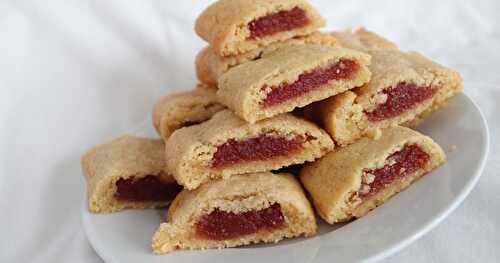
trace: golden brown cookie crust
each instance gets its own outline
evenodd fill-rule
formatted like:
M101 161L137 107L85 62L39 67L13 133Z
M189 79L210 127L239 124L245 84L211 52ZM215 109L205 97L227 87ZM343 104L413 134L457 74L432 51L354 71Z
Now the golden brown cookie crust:
M257 59L285 45L317 44L326 46L335 47L339 45L338 42L334 36L328 33L314 32L312 34L304 36L297 37L283 41L271 43L267 46L257 48L241 54L223 57L216 54L213 49L209 46L206 47L201 50L196 57L195 66L196 64L196 71L198 78L201 82L209 85L216 86L218 78L229 69L240 64Z
M225 107L217 101L216 92L215 88L204 85L199 85L197 88L191 91L177 93L161 97L154 106L152 115L153 125L160 136L165 140L176 130L180 128L205 121L211 118L216 113Z
M308 44L304 45L286 46L264 56L260 59L242 64L227 71L219 79L217 95L221 102L243 119L251 123L286 112L290 112L297 107L302 107L316 101L322 100L350 89L360 86L369 81L370 75L368 68L371 57L367 54L344 48L334 48L318 45ZM337 63L342 60L351 60L356 62L359 67L349 79L332 80L323 85L297 97L269 107L262 107L261 103L271 91L271 87L277 86L281 83L294 83L301 74ZM264 86L269 87L263 90Z
M397 45L389 40L363 27L362 27L353 32L351 29L349 29L342 31L334 31L329 33L336 38L341 46L361 51L366 52L373 50L387 49L392 50L398 50Z
M262 0L219 0L204 10L197 19L195 23L195 31L201 38L208 42L217 55L228 56L244 53L254 49L268 45L275 42L282 41L298 36L302 36L310 34L326 24L325 20L318 13L310 4L302 0L278 0L274 1ZM250 31L247 27L248 23L257 18L273 13L285 10L290 10L297 6L304 10L309 20L308 24L302 27L286 31L281 32L253 40L247 39L250 35Z
M314 112L318 115L322 125L339 145L348 145L361 137L370 135L381 129L397 125L414 126L431 112L443 106L448 99L462 90L462 81L459 73L436 63L416 52L407 52L399 51L392 43L377 35L364 29L359 29L354 33L347 31L334 34L342 46L366 52L371 55L371 63L368 67L372 74L370 81L361 87L352 90L310 106L308 111ZM371 112L379 105L385 103L387 96L383 95L383 90L395 86L401 82L411 83L421 86L434 86L439 88L436 94L423 102L397 116L380 121L372 122L368 120L365 112Z
M398 126L383 130L381 137L377 140L363 138L348 146L338 148L313 163L306 164L299 174L302 183L312 198L316 210L321 217L330 224L347 221L353 218L362 216L395 194L403 190L420 177L444 163L446 156L442 149L431 138L405 127ZM384 189L360 204L351 200L357 200L352 196L360 191L363 169L372 169L384 166L388 156L409 144L416 144L429 155L430 159L423 168L414 173L397 180Z
M152 246L154 252L158 254L168 253L177 249L198 249L232 247L261 242L277 242L283 239L302 235L311 236L316 233L317 227L313 210L297 180L291 174L275 174L268 172L232 176L231 178L209 182L192 191L185 190L180 193L173 202L168 211L168 223L162 223L153 237ZM216 208L225 211L239 213L251 210L260 210L268 207L274 203L278 203L285 218L286 227L270 231L266 231L243 236L239 238L219 241L197 238L195 231L195 225L199 217L210 212Z
M218 113L210 120L201 124L180 129L173 133L165 145L169 149L166 153L167 167L169 172L173 174L178 183L189 189L194 189L206 181L222 178L227 178L232 175L239 174L274 170L293 164L298 164L318 158L333 149L334 144L326 132L309 122L288 114L281 115L252 124L246 123L227 109ZM309 139L303 143L302 148L286 156L281 156L268 160L247 162L218 169L211 168L212 158L218 147L230 139L241 140L253 138L266 133L275 134L280 137L291 138L295 136L302 136Z
M165 182L170 182L175 183L173 177L165 171L165 161L164 157L165 147L162 140L151 139L132 136L128 135L124 135L108 143L96 146L83 155L81 159L81 164L86 183L88 202L90 211L95 213L114 212L127 208L150 208L166 206L169 202L154 202L150 201L146 202L120 201L114 197L116 191L116 181L120 179L126 179L132 177L137 178L141 178L148 175L159 176Z

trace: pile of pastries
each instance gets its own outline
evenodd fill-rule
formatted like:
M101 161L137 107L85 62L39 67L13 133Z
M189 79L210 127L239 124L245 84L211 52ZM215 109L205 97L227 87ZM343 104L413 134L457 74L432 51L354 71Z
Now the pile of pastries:
M277 242L285 238L316 235L317 215L329 224L348 221L362 216L446 161L445 153L431 138L411 129L461 90L461 78L457 72L436 63L416 52L401 51L394 43L364 28L327 33L318 31L326 22L306 0L219 0L204 10L196 20L195 32L209 44L196 55L196 71L200 84L193 90L160 97L153 109L153 125L162 139L143 138L127 135L93 148L83 155L81 163L86 182L89 210L95 213L116 212L123 209L169 207L165 222L160 225L152 240L153 252L160 254L179 249L198 249L231 247L261 242Z

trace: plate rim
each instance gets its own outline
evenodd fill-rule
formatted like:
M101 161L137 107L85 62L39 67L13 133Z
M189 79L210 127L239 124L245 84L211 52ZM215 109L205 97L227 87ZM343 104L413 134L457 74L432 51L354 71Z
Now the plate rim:
M459 194L457 194L453 201L432 219L412 234L409 235L400 242L388 247L388 248L379 252L369 256L362 261L367 262L376 262L395 254L422 237L432 230L453 212L465 199L470 193L477 183L482 175L488 158L490 145L490 139L489 128L485 116L476 102L465 93L461 91L461 93L474 107L480 115L481 123L484 128L481 130L485 139L485 146L482 152L479 165L472 178L462 189Z
M482 149L480 161L478 167L471 178L451 202L441 211L435 216L412 233L404 238L400 241L380 251L366 257L361 260L363 262L376 262L395 254L422 237L428 233L444 220L447 217L461 204L470 193L477 183L482 175L489 155L490 147L490 134L488 125L485 117L481 109L475 101L468 95L464 91L458 94L461 94L476 109L479 114L482 127L481 132L485 139L485 147ZM99 246L93 245L100 242L95 239L95 233L89 228L90 220L88 209L87 198L85 193L82 203L82 211L81 218L85 234L90 244L99 257L104 261L108 263L115 263L116 260L107 256L107 254L103 252Z

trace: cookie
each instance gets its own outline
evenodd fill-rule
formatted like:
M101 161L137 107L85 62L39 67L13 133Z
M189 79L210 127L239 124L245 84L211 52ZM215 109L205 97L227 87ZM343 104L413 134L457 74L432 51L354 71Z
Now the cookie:
M94 213L115 212L127 208L150 208L166 206L182 188L177 184L172 176L165 171L165 161L164 157L165 149L163 141L125 135L105 144L96 146L83 155L81 159L81 164L86 183L89 210Z
M311 106L325 128L339 145L347 145L364 136L376 133L381 129L392 126L413 124L422 119L430 112L443 106L448 99L462 90L462 81L458 72L438 64L416 52L403 52L393 48L372 49L364 51L371 55L372 59L369 68L372 74L370 81L361 87L354 89ZM349 42L342 42L343 37L338 37L341 44L350 48L356 48L356 44L350 47ZM360 37L358 33L343 32L342 34L350 34L350 38ZM370 42L366 38L363 43Z
M313 236L317 230L316 220L311 206L297 180L291 174L273 174L269 172L242 175L237 175L225 180L212 181L192 191L186 190L182 191L173 202L168 211L168 222L162 223L154 235L152 243L153 251L158 254L168 253L178 249L199 249L233 247L262 242L269 242L274 243L286 238L301 236Z
M161 137L166 140L174 131L180 128L200 123L209 119L216 113L224 109L223 105L217 102L217 99L215 89L211 87L203 85L199 85L197 88L191 91L177 93L161 97L157 102L154 107L152 115L153 125L156 130Z
M231 175L274 170L287 166L315 160L333 149L333 142L326 132L309 122L288 114L281 115L252 124L246 123L228 110L223 110L215 115L209 120L203 123L175 131L166 143L167 170L172 173L178 183L189 189L194 189L206 181L222 178L227 178Z
M219 0L204 10L197 19L195 23L195 31L200 37L209 43L215 53L221 56L229 56L244 53L279 41L283 41L298 36L304 36L309 34L324 26L326 22L310 4L302 0L276 0L272 1L266 0Z
M233 67L246 62L258 59L267 54L285 45L317 44L334 47L339 45L335 37L327 33L315 32L306 36L297 37L280 42L276 42L272 43L267 46L260 47L241 54L223 57L216 54L212 47L208 46L201 50L196 57L196 71L198 79L203 83L214 86L217 85L217 81L220 76L228 70Z
M361 217L373 209L386 201L392 196L406 188L416 180L444 163L446 158L442 149L432 139L406 127L397 126L382 131L381 137L377 140L363 138L348 146L338 148L313 163L306 164L300 173L300 179L303 185L310 195L317 212L324 220L331 224Z
M300 45L284 46L264 56L260 59L242 64L230 69L219 78L217 95L222 103L232 110L243 119L251 123L283 113L292 111L295 107L303 107L315 101L319 101L353 88L360 86L369 81L370 75L368 68L370 61L370 56L360 52L343 48L334 48L318 45L306 44Z
M389 40L375 33L370 31L362 27L353 32L349 29L344 31L338 31L330 32L331 35L335 37L342 46L361 51L367 52L371 50L389 49L390 50L398 50L397 45Z

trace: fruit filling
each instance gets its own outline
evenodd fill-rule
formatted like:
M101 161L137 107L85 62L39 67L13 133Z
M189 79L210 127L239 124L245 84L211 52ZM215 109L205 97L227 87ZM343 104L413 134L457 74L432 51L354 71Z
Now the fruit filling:
M217 208L210 213L202 216L196 224L196 234L199 238L214 240L224 240L236 238L245 235L252 234L263 231L271 231L283 227L285 224L285 220L281 210L281 206L276 202L267 208L259 210L252 210L241 213L236 213L223 211Z
M404 146L401 150L390 155L386 160L386 165L380 168L367 170L363 171L362 185L358 196L362 199L369 198L398 179L412 174L418 170L423 168L431 157L416 144L410 144Z
M301 74L295 82L289 83L284 82L276 86L271 87L271 91L267 95L265 99L259 104L264 108L276 105L300 96L324 85L333 80L337 80L350 79L359 68L358 62L348 59L341 59L336 63L324 68L318 68L306 73ZM263 86L260 90L267 90L268 86Z
M183 188L174 182L167 182L163 181L158 176L148 175L141 178L135 178L133 177L125 179L121 178L116 181L116 187L115 198L122 201L168 201L174 198Z
M302 149L303 145L307 140L306 137L299 135L289 138L269 133L264 133L252 138L242 140L230 139L218 147L212 158L211 167L214 168L221 168L244 162L261 161L288 155Z
M250 36L247 38L252 40L275 34L276 33L290 30L306 26L310 22L304 10L298 7L294 7L293 9L289 10L285 10L270 14L256 19L252 21L248 24L248 28L250 32Z
M413 83L401 82L394 87L388 88L382 91L387 97L386 102L377 106L372 112L365 112L369 121L376 122L395 117L414 107L418 104L428 99L432 98L437 91L437 88L430 86L419 86Z

